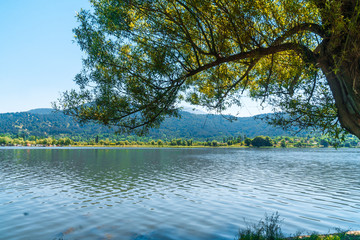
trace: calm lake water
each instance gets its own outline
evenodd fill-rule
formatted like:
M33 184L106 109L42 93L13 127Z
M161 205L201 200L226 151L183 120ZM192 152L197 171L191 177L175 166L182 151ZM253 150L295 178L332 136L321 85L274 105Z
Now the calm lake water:
M239 229L249 223L254 223L263 218L265 213L271 214L277 211L284 220L282 227L284 232L288 234L298 231L310 232L315 231L326 233L337 227L345 229L360 230L360 149L161 149L67 148L50 149L18 148L0 148L0 239L134 239L138 240L161 239L234 239Z

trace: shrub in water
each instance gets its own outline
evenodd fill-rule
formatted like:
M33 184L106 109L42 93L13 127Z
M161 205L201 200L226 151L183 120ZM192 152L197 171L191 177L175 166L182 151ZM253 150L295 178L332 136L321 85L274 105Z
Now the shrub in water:
M276 212L270 216L266 215L264 220L260 220L257 224L251 225L250 225L246 228L239 231L238 239L241 240L276 240L283 239L284 237L281 231L281 227L280 226L282 221L279 218L279 214Z

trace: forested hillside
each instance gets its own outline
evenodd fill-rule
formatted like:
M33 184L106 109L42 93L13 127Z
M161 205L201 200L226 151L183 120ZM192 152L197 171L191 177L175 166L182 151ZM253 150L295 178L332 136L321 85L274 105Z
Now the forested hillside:
M228 136L245 135L249 137L253 137L259 135L275 136L282 135L289 135L289 133L277 128L268 125L264 122L253 117L239 118L235 121L231 122L226 119L222 116L217 115L195 114L183 111L181 119L173 118L169 118L164 121L160 128L151 130L149 136L156 139L191 138L200 140L209 139L217 139ZM50 109L35 109L27 112L13 113L8 113L0 114L0 133L22 136L80 136L85 138L92 137L96 135L113 135L116 130L95 124L91 124L81 125L70 117L60 113L55 113Z
M170 138L175 137L200 139L213 138L218 138L224 136L236 136L241 134L250 137L261 135L271 136L288 135L292 133L286 132L279 128L275 128L269 125L265 122L259 119L255 119L254 117L243 117L231 122L222 116L216 115L193 114L188 112L182 112L181 115L182 115L181 119L174 118L170 118L164 121L160 128L155 130L151 130L151 134L156 138Z

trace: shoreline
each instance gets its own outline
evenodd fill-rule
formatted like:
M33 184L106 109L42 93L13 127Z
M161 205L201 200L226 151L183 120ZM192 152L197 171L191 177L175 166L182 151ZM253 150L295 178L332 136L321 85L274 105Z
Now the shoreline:
M331 146L327 147L320 147L316 146L306 147L297 147L293 146L283 147L276 146L268 147L259 147L239 145L221 146L214 146L194 145L190 146L168 145L130 145L80 145L82 144L76 145L44 145L38 144L36 145L0 145L0 148L14 148L18 147L29 148L70 148L68 147L75 148L185 148L210 148L214 149L218 148L233 149L360 149L360 147L335 147Z
M321 240L325 238L325 240L330 237L331 239L337 239L335 238L336 236L340 237L338 239L341 240L345 238L345 239L350 240L359 240L360 238L360 231L345 231L347 232L339 233L320 234L305 235L302 235L298 236L285 238L285 239L290 240L302 239L307 240L305 239L317 240ZM311 238L315 235L317 237L315 238ZM332 236L333 238L331 238Z

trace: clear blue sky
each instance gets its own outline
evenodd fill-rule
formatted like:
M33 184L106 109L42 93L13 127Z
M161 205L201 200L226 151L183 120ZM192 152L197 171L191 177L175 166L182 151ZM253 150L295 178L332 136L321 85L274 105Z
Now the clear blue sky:
M89 8L88 0L0 0L0 81L1 85L0 90L0 112L13 112L30 110L34 108L51 107L51 102L56 101L60 92L76 87L72 80L81 68L81 53L77 44L73 43L73 36L72 29L77 26L75 15L81 8Z
M25 111L36 108L50 108L52 102L56 101L62 92L76 87L73 78L81 69L81 58L82 54L77 44L73 42L74 36L72 29L78 25L74 14L82 8L89 9L90 5L88 0L0 0L0 106L0 113ZM246 100L242 109L231 108L230 113L235 114L240 111L239 116L246 116L269 112L269 108L263 111L258 105Z

